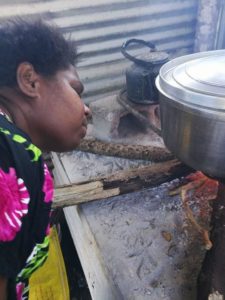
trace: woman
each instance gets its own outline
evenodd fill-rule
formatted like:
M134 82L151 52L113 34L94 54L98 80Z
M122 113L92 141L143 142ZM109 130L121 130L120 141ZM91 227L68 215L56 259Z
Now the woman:
M59 152L73 150L85 135L87 126L87 118L90 113L89 109L83 104L80 98L83 88L75 69L75 65L77 54L73 44L65 39L58 29L39 20L35 21L18 19L3 22L0 26L0 300L11 299L29 299L29 276L46 260L48 249L48 225L53 194L53 183L47 167L44 163L42 157L42 151L55 151Z

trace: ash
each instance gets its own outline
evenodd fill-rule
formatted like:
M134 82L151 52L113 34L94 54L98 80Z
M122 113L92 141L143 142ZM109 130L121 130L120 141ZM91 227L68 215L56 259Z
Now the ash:
M104 156L96 155L91 153L79 151L74 151L69 153L59 155L61 161L65 169L67 174L69 174L70 180L75 183L81 182L86 180L93 179L99 176L103 176L107 174L111 174L121 170L127 170L141 166L153 164L149 161L137 160L131 160L123 158L108 156Z
M113 277L116 284L120 287L125 299L146 299L157 300L161 299L174 300L190 300L195 299L195 290L197 278L204 255L204 251L199 237L193 228L189 226L184 213L180 197L172 197L168 196L168 188L170 184L166 183L159 187L108 199L107 200L83 205L83 211L92 226L93 233L102 251L105 262L113 272Z

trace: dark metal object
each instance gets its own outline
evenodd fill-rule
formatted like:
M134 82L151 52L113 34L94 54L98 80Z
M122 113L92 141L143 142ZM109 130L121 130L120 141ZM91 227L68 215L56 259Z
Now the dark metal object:
M158 74L160 68L164 63L168 61L168 54L157 50L154 44L142 40L136 39L130 39L123 44L121 50L124 56L134 63L131 67L126 70L126 86L128 99L133 102L140 104L156 104L158 101L158 92L155 85L155 79ZM144 45L150 49L150 51L148 54L142 55L135 57L128 53L127 49L130 44Z

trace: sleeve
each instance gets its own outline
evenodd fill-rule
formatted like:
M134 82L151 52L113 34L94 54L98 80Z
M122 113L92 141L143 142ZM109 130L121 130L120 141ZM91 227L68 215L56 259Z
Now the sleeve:
M4 143L4 139L0 137L0 275L8 278L16 276L20 270L20 245L21 233L24 216L28 213L28 205L30 200L28 191L22 178L18 178L16 169L13 163L13 158L11 156L9 147Z

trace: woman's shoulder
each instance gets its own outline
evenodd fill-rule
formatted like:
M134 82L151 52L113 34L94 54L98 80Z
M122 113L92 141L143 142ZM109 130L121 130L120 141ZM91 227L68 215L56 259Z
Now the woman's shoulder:
M26 140L31 142L31 140L29 136L22 130L19 128L13 123L4 116L0 114L0 135L5 136L11 138L13 138L14 135L23 137L23 139L27 139Z
M37 162L41 159L42 153L40 149L33 144L29 136L14 124L9 121L4 117L0 115L0 155L1 153L1 149L7 149L8 154L13 154L14 159L15 158L19 157L20 160L27 160L31 162Z

